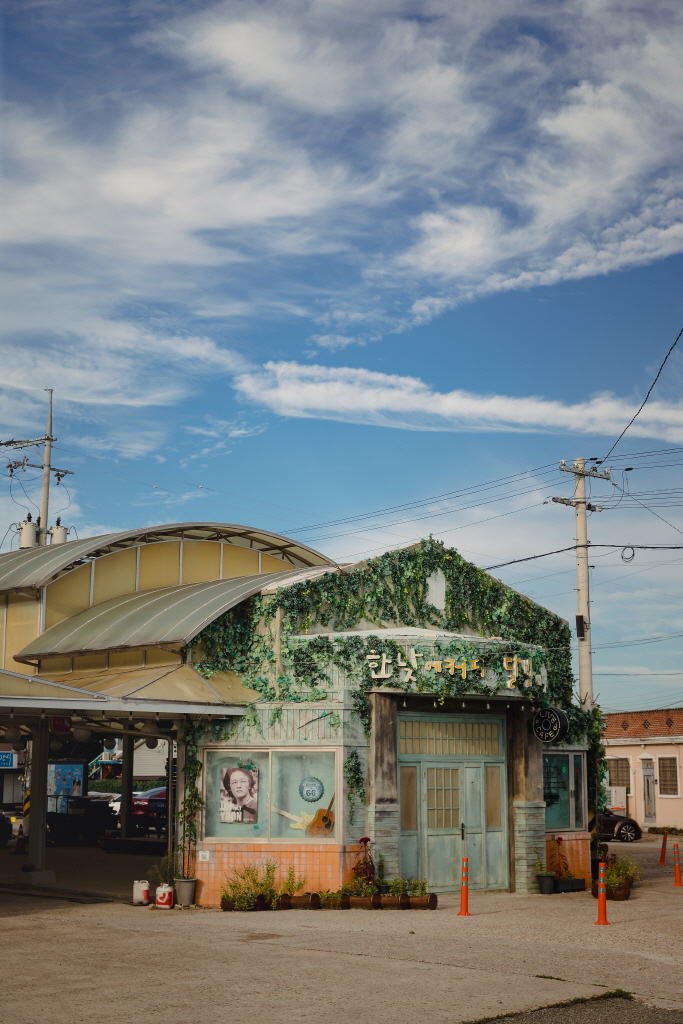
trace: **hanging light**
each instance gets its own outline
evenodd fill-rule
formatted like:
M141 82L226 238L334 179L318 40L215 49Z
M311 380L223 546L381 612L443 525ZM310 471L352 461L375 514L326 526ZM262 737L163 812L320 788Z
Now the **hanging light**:
M404 697L403 704L402 706L405 707L403 708L407 707L407 702Z
M490 704L491 703L487 702L486 707L487 710L490 710Z
M63 745L61 740L55 737L50 740L49 747L52 752L56 753L60 751Z
M464 700L462 703L462 708L464 709L466 706Z
M155 749L158 745L159 740L155 737L147 737L145 741L146 746L150 749Z
M152 734L157 734L159 731L158 726L156 721L148 721L144 722L144 731Z
M72 731L74 739L79 743L83 742L84 743L90 739L91 734L91 730L83 726L75 726Z
M5 741L12 744L21 741L22 736L20 729L15 726L10 726L5 732Z
M107 750L111 750L115 749L116 745L116 737L111 736L107 736L103 742L103 747Z

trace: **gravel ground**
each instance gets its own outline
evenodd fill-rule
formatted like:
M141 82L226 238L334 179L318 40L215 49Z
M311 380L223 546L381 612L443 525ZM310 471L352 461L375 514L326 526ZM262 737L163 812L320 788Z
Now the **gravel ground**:
M657 868L659 846L656 842L637 844L628 851L645 865L650 884L636 888L629 902L607 904L611 927L595 927L597 904L587 892L546 897L499 893L471 893L471 918L458 918L458 896L440 897L438 911L297 911L262 913L221 913L218 909L166 910L134 907L118 899L108 903L76 902L73 893L0 891L3 945L0 970L6 991L21 988L21 997L11 1001L12 1024L87 1024L106 1018L108 1024L294 1024L312 1024L341 1011L345 1019L370 1019L373 1024L458 1024L508 1014L507 1021L545 1024L683 1024L683 889L673 889L672 867ZM551 1009L551 1003L594 996L618 989L632 992L639 1002L611 1000Z

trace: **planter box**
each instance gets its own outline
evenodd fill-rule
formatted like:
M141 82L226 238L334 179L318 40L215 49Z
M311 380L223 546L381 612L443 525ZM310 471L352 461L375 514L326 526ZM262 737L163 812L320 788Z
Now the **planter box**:
M281 910L286 910L291 909L291 902L292 898L290 894L284 893L278 897L276 905L276 909Z
M564 879L558 878L556 881L556 887L555 891L558 893L573 892L585 891L586 887L585 879Z
M382 906L382 896L378 893L374 893L370 896L349 896L350 909L366 909L379 910Z
M631 885L624 883L612 888L606 886L606 896L607 900L620 901L624 901L630 899ZM593 897L597 898L598 894L598 882L593 881L591 890Z
M176 902L182 906L192 906L195 901L195 890L197 879L194 878L190 879L174 879L174 884L176 895Z
M321 900L320 909L325 910L345 910L350 909L350 897L346 894L340 894L335 898L328 902Z
M264 911L269 909L265 896L261 895L257 895L255 902L255 905L245 912L256 911ZM220 906L222 911L235 911L235 906L234 901L226 898L221 898Z
M434 893L430 893L424 896L409 896L409 909L415 909L436 910L438 903L438 896Z
M308 894L291 896L291 909L308 909L315 910L320 909L321 903L319 893L310 893Z
M402 894L398 896L386 895L380 892L381 900L381 909L393 909L406 910L410 909L410 897L406 894Z
M542 874L536 876L541 894L554 894L556 891L556 885L557 879L555 875L551 874Z

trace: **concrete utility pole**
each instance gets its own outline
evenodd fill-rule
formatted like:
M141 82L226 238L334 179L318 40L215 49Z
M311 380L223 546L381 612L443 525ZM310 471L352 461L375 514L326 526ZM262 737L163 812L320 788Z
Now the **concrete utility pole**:
M38 545L44 545L48 544L49 526L49 496L51 465L52 421L52 412L53 390L46 387L49 397L44 449L41 499L40 528L38 534Z
M577 584L577 604L576 627L578 642L579 679L580 701L582 707L590 711L593 707L592 663L588 551L589 544L587 534L587 511L602 511L602 507L589 504L586 499L586 477L611 480L609 469L601 473L596 470L586 470L584 458L576 458L572 467L568 466L565 461L560 462L559 470L574 474L575 482L574 499L552 497L553 502L573 506L575 510L576 534Z

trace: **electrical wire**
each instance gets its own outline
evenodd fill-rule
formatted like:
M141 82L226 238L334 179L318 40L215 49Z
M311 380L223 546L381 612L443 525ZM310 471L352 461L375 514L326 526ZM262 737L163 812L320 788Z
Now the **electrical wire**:
M633 423L640 413L649 399L650 395L656 384L669 357L673 351L683 333L683 327L665 356L651 385L640 407L621 433L610 449L605 457L599 462L603 462L607 460L621 439Z

